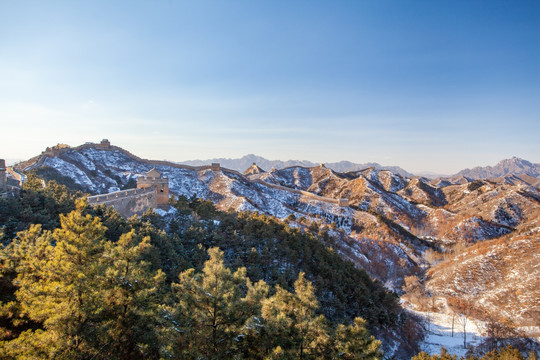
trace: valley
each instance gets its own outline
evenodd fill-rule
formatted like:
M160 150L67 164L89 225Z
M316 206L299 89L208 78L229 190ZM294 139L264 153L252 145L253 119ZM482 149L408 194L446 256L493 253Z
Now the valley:
M245 169L244 173L221 166L187 165L142 159L121 148L103 142L99 144L88 143L78 147L56 146L36 157L13 166L16 172L51 180L91 195L104 194L134 187L136 179L154 168L168 181L171 196L211 201L219 211L227 212L263 214L316 237L323 243L357 268L365 271L388 290L400 296L406 307L415 311L429 311L443 315L458 314L466 301L466 316L484 323L503 323L521 336L538 338L540 334L540 285L540 194L537 174L484 172L477 169L476 173L497 176L492 178L473 177L470 171L446 178L430 179L373 167L347 172L338 172L322 164L314 166L297 165L266 171L255 163ZM383 346L388 350L397 338L390 336ZM513 169L506 161L504 168Z

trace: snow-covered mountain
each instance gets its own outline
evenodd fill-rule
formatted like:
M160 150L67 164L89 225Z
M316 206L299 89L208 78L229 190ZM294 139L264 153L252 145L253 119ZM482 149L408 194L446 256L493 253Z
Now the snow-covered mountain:
M528 175L528 176L540 179L540 164L535 164L523 159L517 157L513 157L510 159L506 159L501 161L494 166L479 167L475 167L472 169L466 169L461 171L455 175L464 176L473 179L481 179L505 177L511 175Z
M528 231L516 236L508 236L475 244L459 254L452 256L430 269L427 274L427 287L433 297L446 299L447 302L456 299L467 301L467 311L469 316L478 316L504 323L509 323L521 329L526 335L540 337L540 328L538 321L540 314L540 227Z
M524 237L532 242L539 241L537 232L529 232L540 227L540 190L521 182L513 183L475 180L462 176L458 182L435 181L420 177L410 177L373 167L349 172L338 172L327 166L291 166L277 170L260 168L251 159L244 174L223 165L218 172L208 166L197 167L167 162L142 159L119 147L86 144L75 148L65 147L53 148L38 156L16 166L18 171L30 172L74 186L92 194L106 193L133 185L135 179L154 167L168 179L171 192L176 195L194 196L210 200L221 210L256 211L287 220L294 227L326 228L335 239L334 249L384 283L387 288L400 292L405 276L421 274L428 264L424 259L424 252L430 248L443 251L455 244L480 242L505 236L509 243ZM513 276L530 277L528 272L521 274L519 267L512 267ZM339 199L348 199L348 206L340 206ZM430 276L435 280L437 267ZM456 257L456 270L460 266Z
M243 171L253 163L255 163L263 169L267 171L273 168L278 169L283 169L289 167L299 166L306 167L314 167L320 164L305 160L289 160L285 161L279 160L269 160L263 157L252 154L248 154L240 158L235 159L225 158L219 158L204 160L191 160L183 161L182 164L197 166L206 165L212 163L219 163L224 167L239 171ZM348 161L339 161L341 162L327 163L327 167L339 172L344 172L355 171L372 167L379 169L385 169L404 176L412 176L414 175L397 166L384 166L377 163L367 163L361 164Z
M520 185L532 186L540 189L540 164L535 164L523 159L512 157L514 158L502 160L494 166L479 167L475 167L471 169L465 169L452 176L447 176L431 177L430 184L437 187L444 187L449 185L466 184L475 180L487 180L493 183L501 184Z

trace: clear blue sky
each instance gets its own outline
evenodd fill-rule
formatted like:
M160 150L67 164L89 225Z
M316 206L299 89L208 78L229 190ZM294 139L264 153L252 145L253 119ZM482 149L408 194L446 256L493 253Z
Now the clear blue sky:
M430 170L446 174L477 165L490 165L514 155L540 163L540 1L374 1L255 1L251 0L181 1L0 1L0 158L28 158L57 143L76 145L106 138L142 157L177 161L218 157L239 157L251 152L272 159L304 159L320 162L346 160L398 165L410 171Z

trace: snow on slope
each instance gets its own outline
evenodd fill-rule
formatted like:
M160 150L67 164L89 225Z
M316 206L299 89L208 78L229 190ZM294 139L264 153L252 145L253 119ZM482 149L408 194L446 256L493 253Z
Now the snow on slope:
M338 173L323 166L310 167L293 167L267 173L253 174L246 177L237 172L224 169L213 171L208 167L193 168L170 163L143 160L115 146L107 149L92 146L83 146L64 150L60 154L38 158L33 166L47 166L70 178L91 193L102 193L125 186L129 180L142 175L154 167L169 179L169 187L173 194L212 200L220 210L257 211L283 219L291 215L307 218L302 227L314 221L332 231L341 240L336 249L345 257L366 270L390 289L400 293L404 277L416 273L424 265L421 254L426 248L426 242L422 242L415 237L425 237L438 246L461 241L480 241L500 236L513 230L513 226L518 226L520 231L539 226L540 203L538 190L511 185L482 182L436 188L420 178L408 179L390 172L372 169L347 173ZM347 198L351 206L341 207L334 202L301 194L299 189L330 199Z
M512 231L511 227L532 221L540 212L540 201L535 200L535 196L540 199L537 191L532 195L523 195L524 190L515 186L484 183L470 192L471 184L453 185L439 190L420 178L408 179L385 170L368 169L344 174L336 172L322 165L310 168L297 166L266 173L255 174L245 177L236 172L224 170L218 176L207 168L182 167L175 164L142 160L119 148L113 147L106 149L90 146L83 146L65 150L57 156L47 157L41 165L54 168L92 193L102 193L124 187L131 178L142 175L154 166L169 179L171 192L189 197L194 195L215 202L220 209L229 209L259 211L282 218L292 214L318 215L333 222L347 223L349 231L355 227L353 216L333 204L306 197L290 191L263 185L249 179L259 179L268 183L305 191L328 198L346 198L357 212L367 212L381 215L416 236L426 236L455 241L467 240L478 241L499 236ZM366 225L356 220L356 228ZM447 211L443 217L441 210Z
M453 298L469 299L477 312L484 312L497 319L511 319L517 326L536 326L540 313L540 232L536 232L512 237L509 236L477 244L467 249L463 252L438 264L428 271L428 280L426 286L434 296L442 296L448 299Z
M312 178L311 173L309 168L295 166L259 175L253 178L258 178L272 184L280 185L302 190L307 190L311 186L312 182Z
M59 158L53 157L55 158L46 158L44 165L51 167L57 170L61 173L71 178L78 184L91 190L96 191L100 187L93 183L86 173L74 165Z
M422 350L431 355L440 354L442 346L451 354L460 357L465 357L470 346L477 346L486 338L482 336L484 323L470 318L456 317L446 313L421 312L410 310L422 318L426 323L427 330L426 337L420 346ZM463 321L465 321L465 331L463 328Z
M142 175L154 167L168 180L171 193L190 198L194 196L212 201L220 210L257 211L280 218L293 215L297 218L306 217L307 223L314 221L327 226L335 226L351 245L362 242L362 252L346 251L350 254L348 258L359 266L369 265L362 259L369 255L373 264L379 264L378 270L371 273L395 290L399 290L402 276L401 272L397 279L387 279L395 274L396 262L401 261L400 268L412 269L416 265L411 256L403 252L396 233L381 223L377 217L365 212L370 206L364 208L340 207L335 200L330 201L314 196L308 196L299 190L315 193L336 199L351 191L351 187L362 186L370 199L361 198L365 204L370 203L399 222L396 212L409 212L417 214L424 212L395 194L386 192L379 183L371 183L358 172L354 174L339 174L322 166L312 168L294 167L268 173L256 174L246 177L237 172L224 169L213 171L208 167L195 168L163 162L156 162L139 159L119 147L103 148L91 146L82 146L78 148L66 148L54 156L42 156L42 163L38 158L33 166L47 166L55 169L64 176L71 178L90 193L105 193L110 189L124 188L129 180ZM380 172L390 185L390 172ZM264 180L278 186L268 185L252 178Z
M124 151L117 149L104 149L92 147L85 147L79 150L70 149L55 157L45 157L42 166L54 168L64 176L71 178L78 184L91 193L103 193L113 186L119 187L125 184L130 178L140 176L154 167L165 177L169 178L169 187L172 193L185 196L189 198L193 196L213 201L220 209L225 210L232 208L236 210L260 211L281 218L287 217L291 214L298 215L345 216L352 217L352 210L346 211L335 204L307 197L294 192L265 186L259 183L252 182L235 172L224 169L218 173L208 168L189 168L171 164L155 164L135 158ZM306 178L310 173L297 168L290 168L290 181L297 185L298 190L309 187ZM285 180L288 174L287 169L283 178L278 184L289 184Z

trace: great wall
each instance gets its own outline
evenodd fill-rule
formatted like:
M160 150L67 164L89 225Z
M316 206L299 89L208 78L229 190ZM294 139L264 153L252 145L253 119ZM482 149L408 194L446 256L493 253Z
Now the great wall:
M7 192L7 181L6 172L5 161L4 159L0 159L0 194L3 194Z
M90 205L101 205L101 204L113 207L119 214L125 218L128 218L134 215L140 215L151 208L153 209L158 208L156 189L150 188L141 189L137 188L128 190L120 191L102 195L91 196L86 199Z
M11 196L19 192L25 179L24 175L17 172L11 167L6 167L4 159L0 159L0 197L4 197Z
M155 167L144 176L137 178L137 189L118 191L106 194L91 196L87 198L88 202L93 205L105 204L114 207L122 216L127 217L134 215L139 215L151 208L167 207L169 194L168 179L162 178L160 173L154 168L157 166L165 166L196 171L211 170L215 172L222 172L232 174L247 182L297 194L302 197L343 207L349 207L348 199L337 199L319 196L310 192L269 183L259 179L252 179L248 178L236 170L224 168L218 163L202 166L192 166L164 161L143 159L122 148L110 144L109 140L105 139L98 143L88 143L75 147L70 147L66 145L58 145L52 148L47 148L42 154L27 161L16 165L17 174L41 166L47 157L55 157L69 151L78 151L91 148L113 151L118 151L138 162L150 165Z

